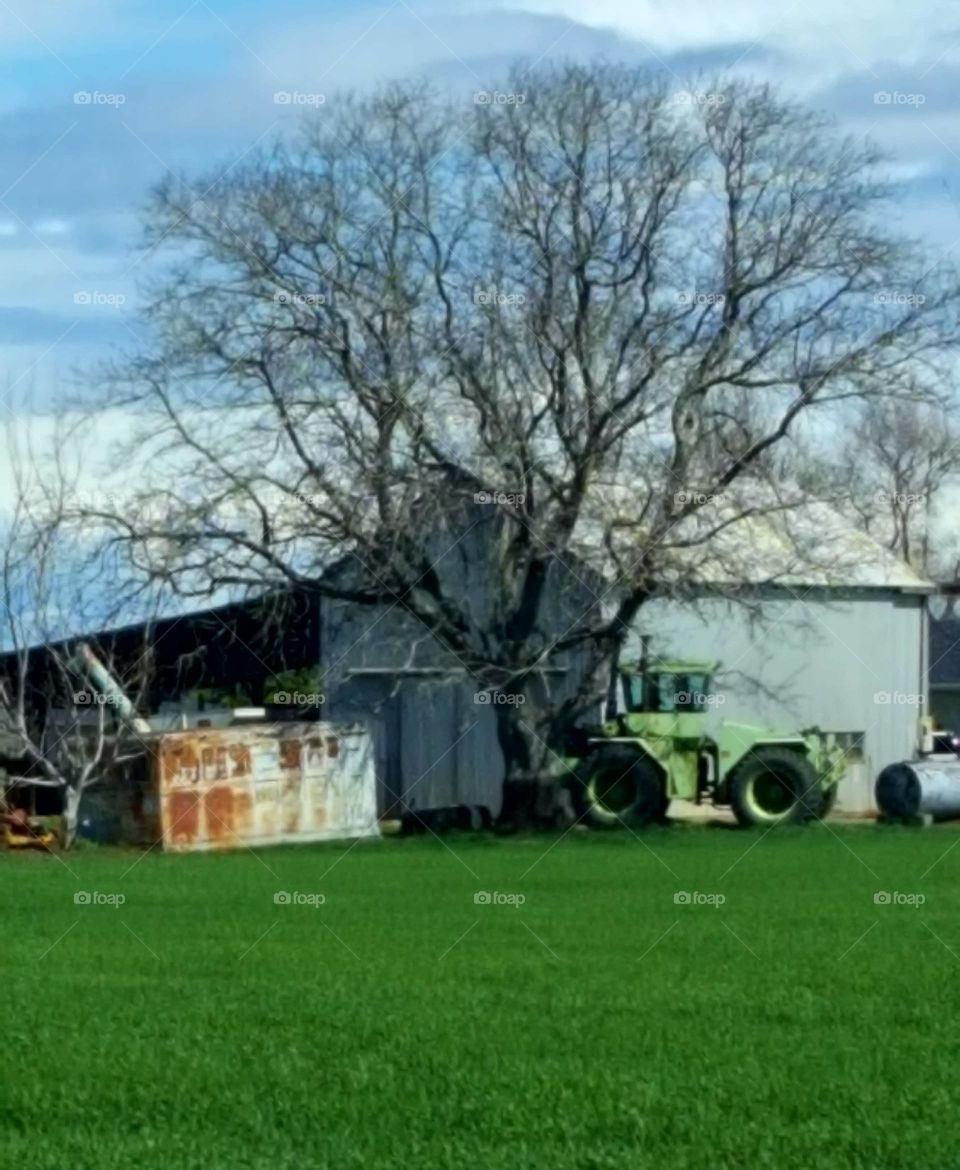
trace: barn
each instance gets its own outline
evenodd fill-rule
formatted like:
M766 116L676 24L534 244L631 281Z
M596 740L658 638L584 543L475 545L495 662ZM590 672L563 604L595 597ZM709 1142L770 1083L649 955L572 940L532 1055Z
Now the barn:
M791 732L815 727L834 734L847 747L851 764L838 804L854 813L872 809L872 782L881 767L914 754L919 716L927 709L927 600L934 587L869 538L852 531L832 513L813 510L800 519L800 540L784 541L783 530L756 522L738 528L735 543L668 582L643 606L628 638L624 655L638 658L643 637L657 656L718 660L717 699L704 718L760 723ZM374 608L323 596L310 589L278 606L256 600L169 619L153 632L160 652L148 702L157 726L175 726L203 692L208 700L189 720L217 723L215 693L266 702L269 676L294 668L322 677L324 720L364 726L372 734L380 816L460 805L486 806L495 817L500 807L503 764L493 707L464 665L398 604ZM502 529L494 508L468 517L463 529L438 531L430 552L445 589L469 599L479 621L490 602L490 541ZM544 627L559 633L615 601L614 581L604 579L580 557L554 563L547 580ZM582 652L573 648L549 661L532 684L558 700L580 688L585 668ZM107 635L120 660L143 647L140 626ZM331 572L349 573L349 558Z

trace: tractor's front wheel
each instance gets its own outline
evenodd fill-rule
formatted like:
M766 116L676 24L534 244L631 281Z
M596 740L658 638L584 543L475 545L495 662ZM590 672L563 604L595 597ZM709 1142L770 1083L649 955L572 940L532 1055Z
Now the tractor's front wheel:
M651 759L625 744L612 744L598 750L584 760L575 778L573 793L575 810L579 818L600 827L641 826L663 818L669 801L661 771Z
M734 769L729 782L730 804L739 824L746 826L771 827L780 824L801 822L816 815L821 805L817 774L810 762L800 752L781 748L761 748L754 751Z

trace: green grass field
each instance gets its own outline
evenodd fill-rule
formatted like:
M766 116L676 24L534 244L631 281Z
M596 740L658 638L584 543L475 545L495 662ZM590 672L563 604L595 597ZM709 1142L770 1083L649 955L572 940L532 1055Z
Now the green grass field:
M706 828L552 838L410 840L182 857L89 849L64 858L5 856L0 862L5 907L1 978L6 992L2 1164L34 1170L211 1170L335 1168L586 1168L943 1170L960 1166L960 1121L954 1109L960 1052L955 1012L960 996L960 847L960 833L817 827L765 835ZM874 904L877 891L924 896L924 904ZM325 897L321 906L273 901L279 891ZM725 903L674 901L680 892L724 896ZM526 899L475 904L478 891ZM75 904L77 892L99 895L99 904Z

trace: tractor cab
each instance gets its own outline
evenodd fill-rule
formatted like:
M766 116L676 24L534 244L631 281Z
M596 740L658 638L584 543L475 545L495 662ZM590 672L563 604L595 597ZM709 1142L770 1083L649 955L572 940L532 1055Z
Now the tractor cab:
M625 710L632 714L660 714L705 713L713 700L713 678L719 664L712 661L683 661L659 662L652 664L621 668L621 677Z

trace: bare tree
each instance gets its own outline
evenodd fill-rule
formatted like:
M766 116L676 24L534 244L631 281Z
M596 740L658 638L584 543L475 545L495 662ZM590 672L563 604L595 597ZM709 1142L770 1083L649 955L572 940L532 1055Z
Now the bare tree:
M949 403L927 396L915 399L875 397L855 405L843 429L841 442L802 445L792 458L795 473L810 493L829 499L851 522L925 575L941 578L954 578L960 549L948 526L936 523L939 509L949 504L950 491L956 490L960 476L960 432Z
M0 727L3 731L5 786L56 788L62 800L62 843L66 849L74 845L83 795L99 783L116 776L122 765L145 750L133 712L143 700L151 673L150 620L143 625L141 647L120 662L107 635L91 640L84 631L102 629L116 614L109 589L110 569L80 542L67 517L76 509L77 486L62 477L57 457L44 468L8 434L8 453L16 487L10 511L0 522Z
M170 268L150 292L142 354L113 372L109 401L131 407L140 423L132 458L144 481L137 508L98 516L129 554L132 572L193 597L291 583L377 610L397 605L482 686L541 700L497 705L498 726L506 763L505 815L529 804L562 725L602 692L626 630L647 598L692 575L719 532L758 513L775 517L796 505L769 471L769 455L801 415L934 379L939 359L956 338L957 280L886 231L876 153L763 87L728 83L682 101L657 79L631 68L568 66L514 74L496 103L477 105L408 85L326 106L294 146L281 145L212 180L170 179L153 194L147 244L172 253ZM485 597L452 586L439 560L485 509L498 519L484 529ZM592 570L594 602L565 630L550 618L548 598L558 580L584 576L583 560ZM531 685L557 656L574 651L585 657L585 684L561 703Z

